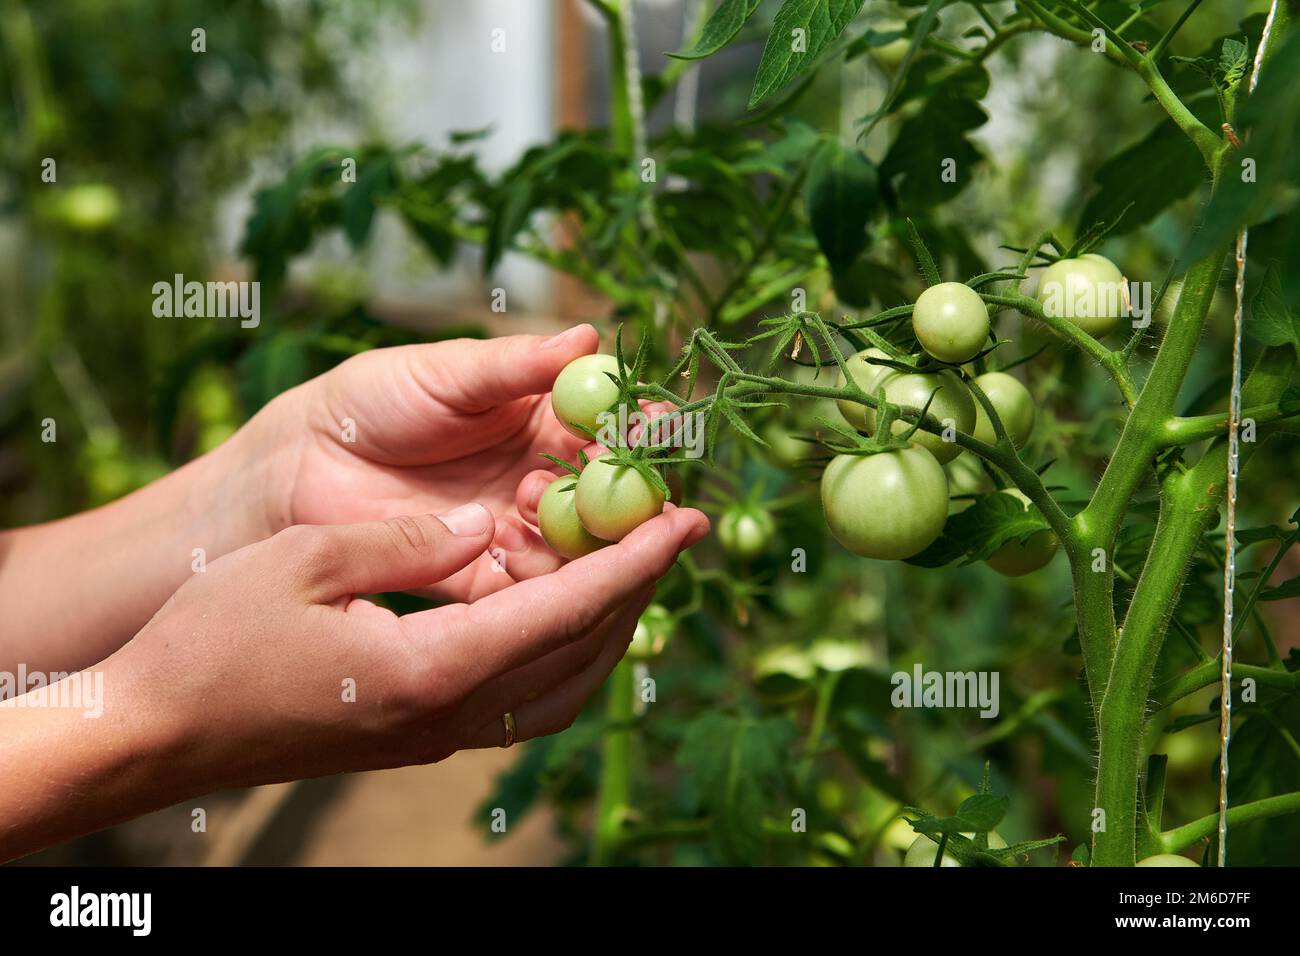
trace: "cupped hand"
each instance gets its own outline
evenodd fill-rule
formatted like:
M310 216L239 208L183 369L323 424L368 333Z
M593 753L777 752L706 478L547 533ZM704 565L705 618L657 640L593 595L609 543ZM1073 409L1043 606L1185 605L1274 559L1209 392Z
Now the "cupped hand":
M503 713L514 713L518 740L556 732L567 727L625 652L640 613L679 552L707 533L707 520L698 511L676 508L640 526L621 543L477 600L401 616L355 595L403 590L456 573L485 553L496 527L488 510L472 503L438 517L420 514L355 525L297 526L216 560L186 582L136 637L105 663L110 683L127 686L137 710L159 725L176 729L175 760L191 791L437 761L460 749L504 744Z
M295 524L334 524L384 519L399 515L443 511L468 501L479 501L492 511L496 530L490 548L432 591L445 599L468 601L554 569L561 563L529 523L521 519L515 501L518 482L541 463L540 452L572 459L585 442L563 429L550 408L549 391L558 373L574 358L597 351L598 337L591 325L580 325L553 337L522 335L483 340L461 340L368 351L271 403L248 427L257 433L260 454L275 454L283 464L267 489L270 532Z

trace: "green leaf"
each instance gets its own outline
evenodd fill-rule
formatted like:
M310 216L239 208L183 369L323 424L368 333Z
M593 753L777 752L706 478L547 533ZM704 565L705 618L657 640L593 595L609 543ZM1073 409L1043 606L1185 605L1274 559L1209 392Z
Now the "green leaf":
M1256 88L1238 112L1235 131L1245 144L1230 163L1203 214L1201 226L1179 259L1191 263L1230 243L1239 229L1268 219L1291 197L1300 181L1300 150L1295 149L1295 138L1300 119L1300 31L1291 31L1289 37L1272 39L1274 44L1281 42L1262 71ZM1247 181L1242 162L1253 160L1254 181Z
M864 0L785 0L776 16L765 46L747 108L752 109L814 64L818 56L839 36L862 7Z
M1259 600L1268 601L1283 600L1300 596L1300 576L1296 576L1278 585L1266 588L1259 594Z
M999 492L978 498L966 509L950 516L939 538L921 553L907 560L911 564L923 567L939 567L966 556L968 563L985 559L1009 540L1023 541L1031 535L1050 528L1035 507L1025 508L1018 498Z
M667 55L681 59L699 59L713 54L730 42L758 7L760 0L723 0L705 24L695 45L689 49Z
M1262 281L1250 302L1250 320L1247 326L1253 336L1263 344L1271 346L1292 345L1300 356L1300 308L1288 307L1282 288L1282 268L1279 262L1269 261Z
M878 206L879 196L875 167L858 149L845 147L838 139L828 138L822 142L811 165L806 186L806 202L812 230L832 270L844 269L854 261L868 244L866 226Z
M378 155L361 159L362 172L350 189L343 195L340 206L342 228L354 250L361 248L368 239L377 204L391 194L396 184L392 155Z
M981 66L971 66L960 74L967 82L939 88L918 113L905 121L880 167L881 178L895 188L901 208L907 211L923 209L953 198L972 182L974 169L984 156L967 137L969 133L987 122L987 116L975 99L954 92L957 85L968 85L973 78L986 91L987 75ZM947 182L944 174L950 167L955 175Z
M1172 121L1164 121L1140 141L1108 159L1097 170L1094 178L1096 189L1079 217L1079 232L1097 221L1115 222L1127 206L1132 205L1113 231L1116 235L1128 233L1148 222L1170 205L1188 195L1207 179L1207 171L1199 152Z
M762 846L762 825L765 814L779 812L781 807L774 799L784 787L790 748L797 735L795 725L785 717L754 717L709 713L691 723L676 760L693 778L704 811L712 818L711 833L718 854L726 864L751 864L760 861Z
M966 829L978 832L986 832L994 829L1003 819L1009 806L1009 797L990 794L976 794L963 801L959 806L956 816Z

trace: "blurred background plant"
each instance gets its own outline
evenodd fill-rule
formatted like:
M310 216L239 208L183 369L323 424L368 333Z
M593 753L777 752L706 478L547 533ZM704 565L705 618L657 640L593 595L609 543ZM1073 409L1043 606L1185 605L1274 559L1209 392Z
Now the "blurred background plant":
M801 308L858 316L912 300L922 287L905 240L910 216L951 280L1007 267L1044 227L1068 239L1127 210L1104 250L1130 276L1160 284L1199 216L1199 160L1158 108L1108 63L1051 37L1003 27L1012 3L952 4L877 123L862 124L884 104L925 4L869 2L816 69L746 107L777 3L764 3L727 48L699 62L662 55L695 45L712 2L643 0L634 4L635 43L621 42L629 20L605 3L314 2L174 3L0 0L0 342L0 505L6 525L52 519L117 497L216 445L269 398L364 348L464 334L499 334L586 319L650 336L661 372L695 326L742 338L763 318ZM758 557L728 555L711 539L666 581L645 637L664 648L619 670L619 708L598 701L569 733L525 745L491 790L465 818L424 820L404 804L403 826L347 862L427 862L398 846L463 825L490 838L491 811L503 808L511 828L540 807L561 840L529 843L523 859L583 862L895 864L915 835L898 817L904 804L946 813L979 789L986 760L1011 809L998 831L1009 841L1064 834L1060 849L1035 851L1033 863L1063 863L1086 837L1093 797L1089 718L1063 560L1026 579L1004 580L982 564L934 570L854 559L825 535L816 493L811 414L836 411L796 405L753 423L770 447L730 435L714 469L683 469L684 496L722 515L739 500L774 517L774 542ZM1086 496L1122 422L1100 369L1056 348L1021 367L1040 409L1033 452L1066 502ZM1291 693L1242 710L1232 780L1241 799L1300 789L1300 709ZM1217 737L1206 692L1181 703L1154 747L1170 755L1167 821L1200 817L1215 806ZM328 814L347 802L337 781L289 802L266 802L265 830L227 861L327 861ZM154 318L150 288L180 272L188 278L254 278L262 281L262 324ZM996 721L963 710L891 708L889 674L925 669L998 671L1003 697ZM1295 508L1296 443L1272 442L1250 463L1238 526L1283 524ZM1165 648L1166 667L1192 664L1191 644L1216 645L1218 573L1208 552L1174 614L1183 635ZM1217 56L1224 37L1258 38L1264 2L1206 4L1179 33L1178 50ZM1231 308L1227 286L1186 394L1193 412L1224 407ZM1295 863L1300 835L1294 816L1234 829L1233 863ZM842 202L866 229L838 246L816 225L818 158L856 180ZM1284 205L1251 232L1250 295L1272 260L1294 265L1298 218ZM103 859L212 859L126 831L64 852ZM1098 10L1135 40L1156 41L1181 8L1103 0ZM1292 598L1258 606L1283 655L1300 645ZM1035 352L1047 339L1014 314L1001 316L1009 360ZM1150 540L1153 508L1139 501L1123 543L1137 564ZM957 157L959 181L936 188L915 172ZM1170 73L1180 93L1206 85L1191 63ZM627 689L653 676L655 702L636 707ZM1272 555L1268 543L1242 555L1257 568ZM41 442L43 420L58 422L58 445ZM1247 632L1242 659L1261 652L1258 631ZM57 160L57 183L41 182L44 158ZM356 159L356 182L338 176L346 158ZM629 60L642 68L636 89L625 82ZM790 829L795 808L806 812L806 833ZM793 548L803 549L807 572L791 570ZM206 53L193 53L194 29L205 29ZM983 56L975 32L997 43Z

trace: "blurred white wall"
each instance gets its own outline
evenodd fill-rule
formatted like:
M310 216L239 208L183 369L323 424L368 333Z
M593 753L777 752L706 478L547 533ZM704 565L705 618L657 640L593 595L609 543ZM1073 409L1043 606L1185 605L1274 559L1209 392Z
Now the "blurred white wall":
M282 155L258 162L251 182L229 201L222 218L221 248L234 257L250 209L253 186L278 179L288 163L320 144L353 144L374 137L397 145L416 141L438 148L446 145L448 132L493 126L493 134L478 146L482 163L494 173L510 165L529 146L549 139L553 130L554 4L548 0L423 0L421 17L414 26L400 17L388 17L376 44L345 58L344 79L371 110L353 123L335 116L304 115ZM379 216L370 248L360 262L340 236L323 243L295 266L295 275L319 274L323 269L367 284L373 294L393 299L486 305L490 287L505 287L509 309L548 309L551 285L544 269L517 256L508 257L485 286L475 254L464 254L454 270L439 274L409 240L401 223ZM494 30L503 30L504 50L493 52Z

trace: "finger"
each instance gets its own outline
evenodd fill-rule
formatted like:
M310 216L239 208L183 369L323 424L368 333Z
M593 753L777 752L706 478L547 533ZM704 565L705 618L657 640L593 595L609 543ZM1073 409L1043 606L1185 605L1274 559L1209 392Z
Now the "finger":
M413 638L434 644L440 661L479 684L582 638L610 613L667 572L680 552L707 534L709 525L704 515L693 509L675 509L647 521L618 543L565 565L553 573L528 580L469 604L413 613L401 619Z
M434 345L422 352L421 359L428 363L425 370L444 388L456 394L454 403L459 410L471 413L501 406L515 399L549 392L560 371L575 358L595 352L598 346L598 334L592 325L582 324L554 336L520 335L481 340L460 340L454 353Z
M555 471L537 470L529 473L520 482L516 491L516 507L522 519L535 527L538 523L537 512L541 497L551 482L555 480L560 469L557 465Z
M588 636L490 681L478 688L467 701L465 707L468 726L475 727L488 723L506 712L541 697L592 665L602 652L608 640L619 631L620 622L626 614L633 613L633 628L644 606L639 599L617 609Z
M472 747L502 747L506 741L506 725L502 719L507 710L515 717L515 742L567 731L593 693L598 691L627 652L637 621L645 607L638 602L604 640L599 653L588 666L533 701L522 701L508 708L494 721L489 720L474 734Z
M563 564L563 559L553 552L539 533L521 519L514 516L507 516L499 521L492 548L492 558L512 581L519 582L554 572Z
M439 515L406 515L363 524L341 525L296 526L275 536L282 539L283 560L298 562L302 585L315 600L329 601L345 595L408 590L443 579L470 563L486 549L493 536L494 524L490 511L478 504L468 504Z
M552 682L539 693L532 692L528 681L515 679L559 654L570 652L568 648L503 677L493 684L498 696L492 701L484 723L474 734L468 746L478 748L500 747L505 745L503 715L509 711L515 718L516 742L560 732L568 728L592 694L600 687L625 654L634 633L638 618L653 597L653 588L617 613L592 647L586 647L588 658L566 676ZM547 676L558 676L558 668Z

